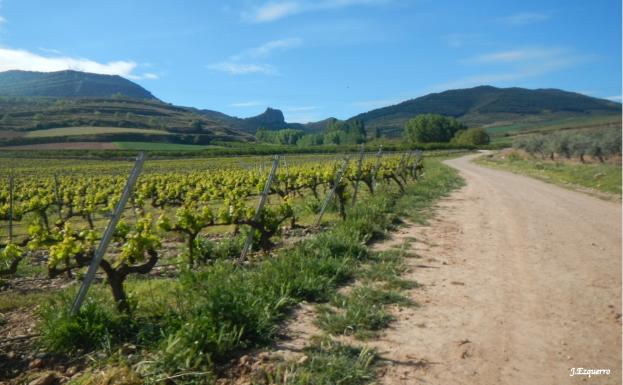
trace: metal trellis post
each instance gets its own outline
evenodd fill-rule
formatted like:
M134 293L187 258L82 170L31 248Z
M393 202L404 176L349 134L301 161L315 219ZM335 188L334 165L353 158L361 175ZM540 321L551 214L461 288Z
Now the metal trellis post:
M376 178L378 171L380 167L382 154L382 145L380 145L378 151L376 155L376 163L372 173L372 190L375 191L376 189Z
M364 155L364 144L361 144L358 161L356 179L355 186L353 194L352 205L355 205L357 197L360 179L361 177L362 167L362 163Z
M276 170L279 164L279 156L274 156L274 158L271 171L265 185L255 214L252 221L257 221L260 219L261 213L263 209L270 191L270 188L276 172ZM241 260L244 260L250 250L253 239L254 232L255 232L253 228L251 228L248 236L244 245L241 255Z
M349 160L350 159L346 158L336 176L333 186L331 190L327 196L323 204L315 225L317 227L320 225L323 214L334 195L337 187L340 182L348 164Z
M145 154L141 152L137 158L133 169L129 177L123 192L116 206L111 219L96 250L92 260L79 291L73 303L71 311L73 315L77 314L84 300L102 259L112 238L115 229L123 213L124 208L130 196L131 192L142 169L143 164L145 160Z

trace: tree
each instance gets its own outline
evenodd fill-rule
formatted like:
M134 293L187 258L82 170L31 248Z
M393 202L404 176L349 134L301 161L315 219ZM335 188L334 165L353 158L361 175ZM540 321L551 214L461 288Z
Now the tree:
M407 122L405 127L404 136L412 143L449 142L454 136L456 132L468 128L453 118L439 115L429 114L424 114L411 119Z
M470 129L458 131L452 139L451 142L460 145L484 145L489 144L490 138L487 132L482 128L470 128Z
M200 120L194 120L190 122L189 123L189 127L193 129L194 130L201 130L204 126L204 122Z

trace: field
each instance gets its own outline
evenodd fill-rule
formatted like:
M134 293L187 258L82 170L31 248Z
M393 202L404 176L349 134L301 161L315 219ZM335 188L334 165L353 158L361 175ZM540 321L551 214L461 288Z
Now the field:
M390 273L362 279L366 286L345 299L349 303L342 305L335 296L337 288L359 276L367 276L378 266L400 268L401 253L374 253L365 245L396 224L398 214L425 215L427 206L459 184L457 176L433 157L417 163L414 154L389 154L379 159L373 154L365 155L360 172L355 155L344 171L344 178L334 184L343 164L342 155L289 156L280 162L265 208L258 217L253 214L271 166L272 158L256 157L148 161L129 202L89 297L76 317L69 313L71 302L130 170L132 161L9 160L0 177L6 182L8 170L14 175L13 242L7 244L8 185L0 185L4 274L0 330L0 374L17 383L50 371L62 380L67 377L67 360L74 362L70 373L78 374L73 383L91 383L93 376L122 376L152 381L175 376L177 383L210 383L213 378L233 375L230 360L237 361L249 348L266 346L278 338L277 329L294 306L302 301L328 302L320 321L323 330L335 332L342 324L355 329L362 339L392 322L386 306L395 303L409 306L397 292L411 284ZM327 374L323 367L287 361L275 362L277 372L285 370L304 376L327 376L327 383L336 383L348 375L363 384L374 375L375 354L344 345L325 336L305 348L308 356L343 368ZM334 313L362 308L369 308L371 319L343 318ZM335 197L319 225L315 226L322 201L335 186ZM246 259L240 259L241 249L252 228L252 251ZM263 366L253 375L274 371ZM357 204L351 203L358 180ZM201 381L191 374L204 373Z
M80 136L104 134L137 133L138 134L169 135L169 133L161 130L128 128L118 127L95 127L81 126L79 127L66 127L29 131L25 136L29 138L58 137L73 136Z
M599 131L605 128L612 127L621 127L621 117L617 115L610 115L608 116L574 117L570 118L557 118L548 120L519 122L510 124L500 125L490 125L486 126L487 132L491 135L492 143L502 143L511 144L514 138L534 134L545 134L558 131L573 130L594 130Z

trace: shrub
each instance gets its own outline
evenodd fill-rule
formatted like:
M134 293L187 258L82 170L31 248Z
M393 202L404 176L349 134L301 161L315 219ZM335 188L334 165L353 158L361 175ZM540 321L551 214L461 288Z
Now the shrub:
M440 115L430 114L423 114L411 119L405 124L405 135L408 140L413 143L428 143L449 142L457 131L466 129L467 127L453 118Z
M459 145L472 145L476 146L489 144L490 138L487 132L482 128L470 128L470 129L458 131L452 139L451 143Z

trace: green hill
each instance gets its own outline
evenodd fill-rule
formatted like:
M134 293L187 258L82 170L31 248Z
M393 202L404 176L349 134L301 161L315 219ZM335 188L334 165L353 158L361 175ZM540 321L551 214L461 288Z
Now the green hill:
M350 118L364 120L369 132L377 128L389 135L395 135L401 132L407 120L417 115L429 113L451 116L456 118L469 126L502 126L514 123L538 123L569 118L614 115L621 115L621 104L576 93L553 89L498 88L490 86L481 86L472 88L452 90L431 94L394 105L377 109Z
M302 126L298 124L287 123L281 110L275 109L269 107L261 114L247 118L241 118L230 116L220 112L211 110L198 110L199 113L215 121L229 126L241 131L246 132L254 135L258 128L265 128L271 130L276 130L288 128L302 128Z
M118 95L130 98L155 100L156 98L147 90L135 83L116 75L102 75L68 70L49 73L13 70L11 71L0 72L0 96L6 96L39 97L37 96L71 98L78 97L103 98Z
M170 105L157 100L141 100L117 97L113 98L59 98L27 97L0 97L0 145L21 145L47 143L53 141L136 141L199 144L210 144L216 142L245 142L255 140L252 136L197 113L194 109Z

